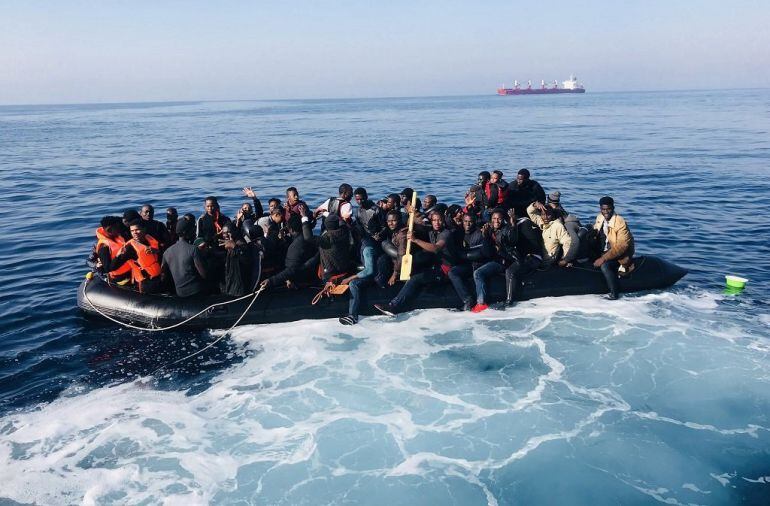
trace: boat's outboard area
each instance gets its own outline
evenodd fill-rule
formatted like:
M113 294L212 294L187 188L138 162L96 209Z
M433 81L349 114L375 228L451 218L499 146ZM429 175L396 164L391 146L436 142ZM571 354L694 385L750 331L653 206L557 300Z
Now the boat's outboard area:
M78 305L87 315L102 318L101 313L124 322L147 327L163 327L183 321L214 304L230 301L235 298L220 295L197 298L181 298L168 295L144 294L110 285L100 277L96 276L83 281L78 292ZM310 304L321 286L309 286L293 290L280 287L261 297L246 314L241 323L250 324L273 323L310 319L332 318L344 312L348 304L348 295L323 298L317 305ZM589 265L578 265L570 269L554 269L534 272L521 280L520 300L544 297L608 293L601 271ZM619 280L621 291L626 293L666 288L671 286L687 274L687 270L656 256L643 256L635 259L637 268L628 276ZM190 328L229 328L250 303L249 297L230 304L214 307L184 325ZM415 297L407 309L444 308L456 308L461 303L448 280L447 281L428 286ZM373 287L367 291L361 313L365 315L377 314L371 304L388 302L398 291L398 287L379 288ZM499 302L505 298L504 278L500 277L491 282L490 302Z

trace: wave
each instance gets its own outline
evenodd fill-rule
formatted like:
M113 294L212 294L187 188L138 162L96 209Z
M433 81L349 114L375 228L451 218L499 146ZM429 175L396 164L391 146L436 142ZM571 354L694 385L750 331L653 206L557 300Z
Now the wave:
M530 301L504 311L489 311L480 316L443 310L419 311L393 319L367 318L352 330L325 320L237 328L230 337L245 358L219 374L208 389L197 393L158 390L151 379L89 390L76 385L52 403L0 418L0 473L4 478L0 496L20 502L54 503L69 502L246 502L272 504L315 504L344 502L432 504L463 503L557 502L552 476L581 498L600 482L611 492L598 502L638 502L649 496L672 502L703 501L729 502L736 494L766 490L760 462L770 447L770 431L759 410L730 410L731 406L770 404L767 387L768 315L761 315L762 327L724 315L733 310L729 298L692 289L608 301L591 295ZM724 472L732 472L731 487L723 486Z

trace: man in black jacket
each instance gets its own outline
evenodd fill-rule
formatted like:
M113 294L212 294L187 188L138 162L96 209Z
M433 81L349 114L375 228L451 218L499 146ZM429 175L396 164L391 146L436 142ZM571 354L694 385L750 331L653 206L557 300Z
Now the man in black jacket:
M477 295L477 304L472 311L479 312L487 309L486 300L486 283L489 277L504 272L506 277L506 304L511 306L514 302L517 284L517 275L520 269L520 258L517 246L519 234L515 225L510 225L506 219L505 211L498 209L492 213L490 224L484 226L483 233L490 238L495 250L494 258L474 271L474 279ZM509 218L515 219L515 213L512 209L508 214Z
M287 284L289 287L297 281L309 279L312 275L316 262L314 261L317 249L313 243L306 240L303 234L303 225L299 216L293 215L288 219L287 228L291 241L286 252L284 269L272 276L262 281L260 285L263 288L269 288Z
M545 204L546 200L545 192L542 187L537 181L530 179L530 173L528 169L522 169L518 171L516 179L516 184L509 187L508 198L509 205L506 207L511 207L515 209L518 216L527 216L526 210L529 205L536 201Z
M205 199L204 204L205 213L199 217L197 224L197 237L202 238L211 247L217 247L219 243L217 236L221 234L221 230L223 225L231 220L225 215L221 213L218 201L216 197L210 196Z
M164 252L162 260L162 278L165 282L170 277L175 289L175 293L180 297L190 297L203 294L206 290L206 281L207 275L204 261L198 248L192 244L195 239L195 227L194 222L184 219L177 222L175 232L179 239Z
M464 233L461 247L457 254L463 262L453 266L448 272L448 276L455 290L462 301L464 310L470 310L474 309L473 298L465 286L465 280L472 276L474 269L481 267L486 261L492 257L492 246L489 238L484 236L482 232L476 225L476 217L472 214L464 214L463 219L463 229Z
M355 267L352 252L352 238L349 228L345 222L336 215L331 214L325 219L326 229L320 236L314 236L310 223L309 217L303 215L302 222L302 232L305 240L317 246L322 270L321 276L323 282L329 282L340 279L342 275L349 274Z
M141 217L144 222L148 234L154 238L159 242L161 251L165 250L169 245L169 235L167 230L165 224L157 220L154 220L154 207L149 204L144 204L141 209L140 214Z

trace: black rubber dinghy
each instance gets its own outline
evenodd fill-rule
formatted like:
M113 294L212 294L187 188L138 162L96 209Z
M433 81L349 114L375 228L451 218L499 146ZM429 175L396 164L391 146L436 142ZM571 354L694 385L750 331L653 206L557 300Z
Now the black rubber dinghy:
M110 285L97 275L80 284L77 298L79 307L89 316L94 316L107 321L100 313L129 324L151 328L166 327L185 320L215 303L228 301L235 298L221 295L186 299L168 295L143 295L133 291ZM254 324L287 322L305 319L319 319L337 317L347 314L349 298L347 294L322 299L314 306L311 301L321 288L320 281L318 285L293 290L278 288L263 292L242 320L240 324ZM608 293L603 275L589 263L571 268L556 268L534 272L522 279L518 300L545 297ZM636 269L627 277L618 280L621 292L634 292L671 287L688 272L684 269L654 255L635 258ZM253 298L249 297L237 302L212 308L186 324L183 328L230 328L243 313ZM405 310L424 308L457 308L462 304L450 283L446 281L423 288ZM361 306L361 315L379 314L372 304L386 303L399 291L401 284L381 289L372 284L364 293ZM505 295L504 278L501 274L490 281L489 304L503 300Z

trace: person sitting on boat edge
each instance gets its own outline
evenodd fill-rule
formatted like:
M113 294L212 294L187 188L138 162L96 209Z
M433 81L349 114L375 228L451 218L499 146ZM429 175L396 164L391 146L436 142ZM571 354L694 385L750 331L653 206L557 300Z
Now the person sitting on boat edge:
M405 249L406 227L401 226L401 215L399 211L392 210L387 213L385 221L389 234L387 234L390 241L398 250L400 255L392 260L394 266L391 270L384 262L390 262L390 256L376 251L379 247L379 241L387 233L383 230L378 230L367 238L368 228L377 226L366 221L368 214L363 211L375 209L379 215L382 211L370 201L366 200L366 191L362 188L358 188L355 195L359 201L358 218L355 224L363 229L357 233L363 234L362 250L363 270L344 279L341 283L349 285L349 305L347 314L339 318L339 322L344 325L353 325L358 322L360 304L363 292L369 285L375 283L385 275L385 270L394 272L387 284L393 285L398 276L397 270L400 266L400 259ZM367 245L367 241L372 243Z
M132 261L131 266L132 280L139 293L157 293L162 291L161 272L161 254L158 241L147 233L145 223L140 219L131 222L129 227L132 238L123 247L110 266L111 271L118 270L125 262Z
M286 251L284 269L262 281L259 286L264 289L285 285L290 288L300 281L306 281L312 278L317 262L317 249L313 243L306 241L303 232L303 225L300 217L292 214L287 223L287 229L291 241Z
M122 226L122 219L117 216L106 216L101 219L100 226L96 231L97 242L95 247L95 251L97 260L96 265L97 270L107 274L109 283L114 283L118 285L128 285L131 281L131 262L126 262L119 268L113 269L112 264L125 244L125 240L121 234Z
M463 217L463 231L461 245L458 251L459 262L454 265L448 272L448 276L458 296L463 303L463 310L478 312L486 308L477 307L472 296L464 283L473 276L475 270L488 262L493 256L493 250L490 237L482 233L481 229L476 226L476 215L467 213ZM484 294L482 290L481 297L481 306L486 306L483 300Z
M355 268L352 252L352 239L349 227L335 214L329 214L326 219L326 230L319 236L314 236L308 215L302 217L302 226L304 239L317 247L319 252L320 268L319 276L325 283L337 281L341 281L345 276L350 274Z
M486 284L491 277L505 271L506 285L506 305L510 306L514 304L517 287L517 275L520 271L521 263L517 249L518 235L516 227L508 222L505 211L497 208L492 214L490 223L483 226L482 232L492 243L494 247L494 257L473 271L473 277L477 295L477 304L473 307L472 312L480 312L486 310L488 306L486 296ZM509 219L515 218L515 210L510 210L508 214Z
M385 227L385 219L381 210L368 198L368 194L365 188L360 187L355 190L354 195L358 205L356 209L351 231L364 269L348 279L348 282L354 278L373 278L375 274L377 258L381 253L380 245Z
M207 293L206 286L207 275L204 261L199 248L193 245L195 238L195 222L183 218L178 221L175 231L178 237L177 241L164 252L161 265L162 271L162 277L166 282L170 276L176 295L183 298L191 297Z
M444 216L434 211L431 215L431 229L428 235L428 242L418 238L413 234L407 234L407 239L425 251L433 255L432 262L420 268L418 263L414 266L410 277L395 297L387 304L375 304L374 307L382 313L389 316L394 316L404 308L419 289L428 284L439 282L446 277L446 273L450 270L456 260L452 248L455 241L452 231L444 227Z
M249 293L254 285L252 281L252 259L247 243L243 240L239 229L231 222L223 225L221 234L220 245L226 252L224 260L224 276L220 281L220 290L222 294L238 297Z
M557 210L550 207L546 207L541 203L536 201L527 208L527 212L530 220L538 226L542 230L543 248L543 262L546 267L556 264L560 267L571 267L577 253L577 245L573 245L571 238L564 226L559 219L559 214Z
M635 251L634 239L624 219L615 212L614 200L608 196L604 196L599 200L600 212L597 216L594 225L594 229L598 233L602 254L594 261L593 265L600 268L604 276L610 291L609 299L617 299L619 295L617 275L629 275L635 268L633 257Z

